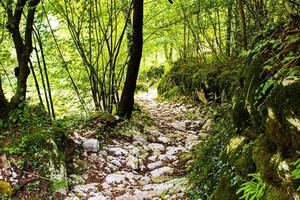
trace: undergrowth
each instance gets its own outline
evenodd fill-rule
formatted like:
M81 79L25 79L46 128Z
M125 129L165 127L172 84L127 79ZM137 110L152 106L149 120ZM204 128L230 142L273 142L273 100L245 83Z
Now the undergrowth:
M162 98L176 98L181 95L185 95L197 100L200 91L209 102L214 102L218 105L228 104L230 107L218 113L213 128L213 133L206 143L196 148L195 153L195 159L189 177L192 187L190 193L192 199L212 199L233 200L241 198L246 199L276 199L284 200L299 197L299 193L295 191L299 189L299 160L293 163L295 170L291 173L294 177L292 184L284 178L291 175L279 175L284 172L278 171L280 163L293 161L298 158L297 152L300 147L299 125L300 107L299 97L300 63L299 51L300 38L297 30L300 24L300 20L296 20L289 23L280 23L257 33L252 48L240 54L239 58L232 60L213 61L201 64L192 59L184 60L178 60L173 66L163 77L158 86L158 91Z

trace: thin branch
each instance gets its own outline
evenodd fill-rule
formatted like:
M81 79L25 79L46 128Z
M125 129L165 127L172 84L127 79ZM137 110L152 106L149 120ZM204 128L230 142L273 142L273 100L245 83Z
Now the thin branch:
M300 3L295 1L296 0L289 0L289 2L296 5L296 6L300 6Z

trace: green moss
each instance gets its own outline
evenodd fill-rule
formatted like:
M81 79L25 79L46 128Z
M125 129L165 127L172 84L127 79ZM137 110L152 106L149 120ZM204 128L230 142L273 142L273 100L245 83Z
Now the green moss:
M233 67L232 61L222 61L222 62L215 60L208 64L204 63L200 64L196 60L191 58L187 60L179 60L173 64L172 68L164 74L158 85L158 93L162 96L166 97L170 97L176 95L184 95L189 96L193 99L197 99L197 91L203 90L208 99L214 101L220 101L221 98L225 99L229 98L234 92L234 86L237 82L236 76L238 69ZM177 92L168 92L173 89L174 89L175 87Z
M277 151L275 146L272 142L268 140L268 138L263 135L262 135L255 141L252 156L252 157L255 162L257 169L257 170L262 176L262 177L265 181L267 183L274 186L275 187L280 187L281 182L278 176L277 175L277 165L275 160L274 162L274 155L276 155Z
M245 179L246 178L248 174L255 172L256 170L255 164L251 156L248 155L251 155L253 148L253 142L245 141L246 142L242 145L240 147L237 151L232 153L230 157L231 163L232 161L232 166L234 166L236 174Z
M284 193L276 190L273 188L268 188L263 197L262 200L287 200L291 199L287 196L288 195Z
M232 178L230 176L226 175L225 175L221 177L217 187L216 188L213 194L209 199L210 200L237 200L239 199L235 193L236 193L235 189L228 183L230 183Z
M4 195L11 196L13 191L12 187L11 187L10 183L6 182L7 181L0 180L0 198L2 193L2 195Z

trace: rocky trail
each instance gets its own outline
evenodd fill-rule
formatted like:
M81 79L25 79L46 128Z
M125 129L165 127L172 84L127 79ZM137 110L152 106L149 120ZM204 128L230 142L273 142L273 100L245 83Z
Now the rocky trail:
M83 146L85 151L82 156L81 160L85 168L81 174L73 174L69 176L70 184L72 189L68 194L66 199L115 200L172 199L181 200L188 199L186 192L188 188L186 184L187 182L185 165L190 161L182 161L183 154L190 152L193 146L206 139L210 130L211 120L205 118L194 120L189 120L185 119L188 112L201 117L201 112L192 106L179 103L173 104L155 101L156 93L155 89L148 92L138 95L138 103L148 111L155 124L154 126L145 126L143 134L136 130L131 130L129 139L123 138L111 138L111 142L107 144L100 144L98 140L91 138L86 138L79 134L74 135L75 142ZM80 159L75 165L80 165Z

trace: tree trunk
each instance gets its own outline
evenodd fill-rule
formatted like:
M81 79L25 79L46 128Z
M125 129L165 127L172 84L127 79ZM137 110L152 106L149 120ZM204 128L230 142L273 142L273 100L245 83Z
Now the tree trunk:
M134 94L136 87L136 83L137 79L142 55L143 43L143 0L133 0L133 21L132 46L130 50L130 58L124 86L122 93L118 114L122 117L131 118L132 113L134 105Z
M244 10L243 5L243 0L237 0L237 2L240 18L241 37L241 43L242 47L244 50L247 49L247 43L246 26L246 19Z
M30 73L29 62L31 53L33 49L32 44L32 34L33 30L34 18L36 7L39 4L40 0L18 0L16 3L15 9L13 12L13 1L9 0L5 8L7 13L8 18L7 27L12 37L16 51L18 64L18 68L16 68L17 81L17 85L15 95L11 98L10 102L3 103L5 97L1 86L0 93L0 111L5 111L6 114L11 111L16 109L23 108L26 97L27 83L27 79ZM20 30L20 25L23 12L26 3L28 3L28 8L25 25L25 35L23 39ZM3 116L0 114L1 120L8 115Z
M232 11L232 0L229 0L228 3L228 8L227 12L228 10L227 22L227 26L226 43L226 53L229 58L231 55L231 39L232 25L231 27L232 21L232 16L233 18Z
M2 86L1 77L1 73L0 76L0 120L3 119L7 118L8 103L5 97Z

